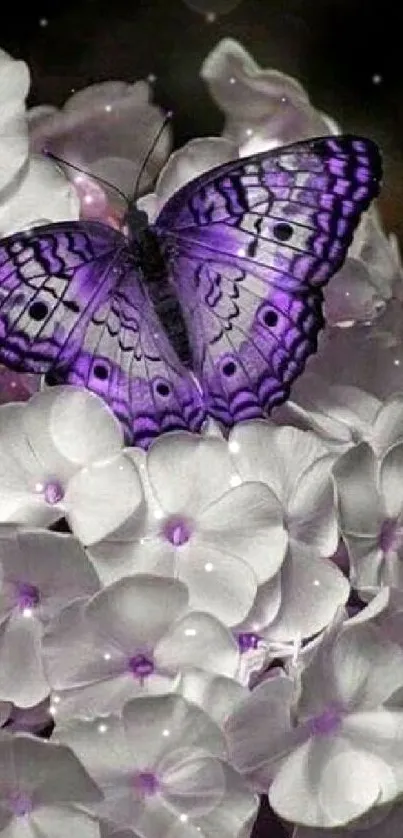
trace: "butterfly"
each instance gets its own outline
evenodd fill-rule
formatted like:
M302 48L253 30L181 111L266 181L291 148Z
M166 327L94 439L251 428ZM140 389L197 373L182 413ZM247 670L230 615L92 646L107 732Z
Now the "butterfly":
M380 190L381 158L377 146L369 139L346 135L311 139L225 163L188 182L169 198L152 225L132 201L126 217L128 235L96 221L82 220L48 224L12 235L0 241L0 362L17 371L46 374L48 383L65 383L87 388L105 400L123 426L126 443L146 448L157 435L177 428L200 432L208 415L214 417L225 429L240 421L265 416L288 398L292 382L302 373L308 357L316 351L318 334L323 325L322 288L342 265L360 216Z

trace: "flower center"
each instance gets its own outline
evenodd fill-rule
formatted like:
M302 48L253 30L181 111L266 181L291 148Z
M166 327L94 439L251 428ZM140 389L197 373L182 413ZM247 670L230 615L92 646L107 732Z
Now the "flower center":
M154 773L150 771L144 771L137 774L134 779L134 786L137 791L144 796L151 796L158 792L160 785L158 779Z
M33 806L31 798L27 794L20 792L16 792L10 796L9 803L10 803L10 807L15 816L20 817L30 814L32 812Z
M58 481L50 481L45 484L43 493L45 499L48 504L53 505L57 503L64 498L64 491L61 485Z
M38 589L36 586L26 583L17 583L16 588L17 607L23 612L29 612L39 604L40 600L40 594Z
M175 546L180 546L189 541L193 531L192 525L190 521L182 517L173 516L165 521L162 531L162 536Z
M251 632L245 632L238 634L237 639L239 647L241 654L246 652L252 649L257 650L259 642L262 638L258 634Z
M317 716L310 718L309 725L312 735L327 735L336 731L340 726L342 718L342 715L339 709L333 706L330 706Z
M385 519L382 524L378 539L379 545L383 552L387 553L399 550L403 545L403 527L398 525L397 519Z
M142 654L138 654L129 659L129 668L134 676L140 680L142 680L147 677L151 675L154 671L154 665L153 661L149 658Z

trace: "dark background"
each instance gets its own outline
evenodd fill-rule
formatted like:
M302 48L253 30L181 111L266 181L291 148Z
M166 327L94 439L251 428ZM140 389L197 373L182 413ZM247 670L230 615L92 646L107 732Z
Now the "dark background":
M132 81L156 74L155 97L158 103L174 110L174 132L177 146L192 137L221 133L222 119L198 75L202 61L213 46L225 35L240 41L262 66L273 67L297 77L307 89L315 105L334 117L346 130L362 132L379 142L385 157L385 182L381 198L381 208L386 226L398 233L403 243L403 62L402 53L403 15L400 0L241 0L235 10L211 23L188 8L183 0L29 0L29 6L8 2L1 16L0 47L28 61L32 74L30 104L63 104L73 88L78 89L96 81L115 79ZM279 838L284 834L265 807L254 838ZM373 75L381 76L381 84L373 84ZM41 26L40 19L48 20L47 26Z

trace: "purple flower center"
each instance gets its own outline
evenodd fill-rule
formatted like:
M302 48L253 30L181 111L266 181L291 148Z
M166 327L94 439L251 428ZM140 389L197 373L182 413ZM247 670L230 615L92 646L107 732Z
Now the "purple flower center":
M151 675L154 671L154 665L153 661L149 658L142 654L138 654L129 660L129 668L135 677L141 680Z
M386 553L399 550L403 545L403 527L398 525L397 519L385 519L382 524L378 540L379 545L383 552Z
M340 726L342 719L342 715L340 709L334 706L330 706L317 716L313 717L309 720L309 726L312 735L328 735L335 732Z
M64 492L63 488L60 483L56 480L50 481L45 484L43 492L45 500L48 504L53 505L57 503L64 498Z
M17 792L12 794L9 800L11 809L15 816L19 817L27 815L31 813L33 808L32 800L26 793Z
M134 785L137 791L139 791L142 795L147 796L151 796L155 794L159 790L160 786L158 779L154 773L150 771L144 771L137 774L134 779Z
M192 525L190 521L182 517L174 516L166 520L162 529L162 536L165 538L175 546L180 546L189 541L193 531Z
M36 586L26 583L17 583L16 587L17 607L23 611L26 609L31 609L39 605L40 599L40 594L38 589Z
M239 647L241 654L246 652L252 649L257 650L259 642L262 638L258 634L251 632L245 632L243 633L239 633L237 639Z

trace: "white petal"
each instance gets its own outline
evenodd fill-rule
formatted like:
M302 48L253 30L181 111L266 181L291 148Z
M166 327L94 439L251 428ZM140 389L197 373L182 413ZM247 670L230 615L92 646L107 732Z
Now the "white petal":
M331 622L338 608L346 603L350 592L349 583L338 568L329 561L310 556L308 550L303 551L297 546L292 545L281 572L282 588L282 598L280 607L274 622L268 625L264 634L267 642L293 641L298 638L307 638L319 632Z
M309 545L321 556L329 556L333 554L337 547L339 537L335 503L335 491L331 473L331 467L334 460L334 456L326 456L320 458L311 464L301 475L291 496L288 508L288 516L290 531L293 539Z
M29 229L46 223L72 219L77 219L79 214L79 201L77 193L62 171L46 158L31 156L27 173L10 198L0 206L0 229L2 236L8 235L23 229Z
M173 576L175 568L175 549L170 543L158 537L150 538L146 537L131 541L123 541L106 539L89 547L88 553L104 585L110 584L124 577L142 573L165 576Z
M76 755L64 745L42 740L26 733L9 734L0 730L0 761L12 785L18 788L34 788L36 800L45 806L60 803L71 804L91 804L100 800L101 794L97 786L83 767Z
M291 715L290 711L294 689L293 680L281 674L262 683L240 701L227 720L225 728L232 764L242 773L246 773L263 764L270 765L295 747L295 738L291 726ZM296 731L297 741L302 737L300 731Z
M31 815L30 820L34 827L34 831L33 835L38 834L44 838L71 838L72 834L76 834L83 838L100 838L99 825L95 819L91 818L83 812L64 807L52 807L48 806L36 809Z
M397 394L386 401L379 410L373 424L370 442L379 455L385 452L390 447L403 439L403 394Z
M189 701L197 705L215 721L221 728L228 716L240 700L248 694L247 690L239 683L233 679L208 673L199 669L193 668L183 672L178 688L178 692Z
M6 578L16 578L23 582L35 585L38 589L40 596L39 611L41 619L47 619L76 597L94 594L99 587L98 578L82 547L72 535L25 528L16 532L11 546L9 542L0 540L0 561Z
M25 99L29 89L30 77L27 65L22 61L16 61L2 51L2 59L0 71L0 156L1 160L0 173L0 192L6 186L11 183L26 161L28 154L28 129L25 117ZM5 231L1 231L3 236Z
M121 719L117 716L103 716L105 717L82 721L75 718L68 723L57 726L53 734L53 739L66 745L74 752L82 764L94 780L102 788L117 784L122 786L126 777L133 772L133 757L129 748Z
M230 767L223 764L223 769L225 773L226 787L225 795L220 805L214 809L208 814L196 820L204 836L220 836L220 838L246 838L250 831L243 831L247 824L251 826L257 814L259 803L257 796L250 793L241 777Z
M377 488L377 462L373 451L367 443L362 443L343 454L336 462L333 468L337 489L342 529L348 533L363 535L373 535L377 534L383 510Z
M188 586L190 607L195 610L207 611L215 616L226 625L235 625L243 620L253 604L257 589L257 581L254 573L247 563L233 556L225 554L219 550L194 538L189 544L184 546L177 557L177 572L180 579Z
M340 826L368 811L377 801L380 795L382 771L382 763L371 755L351 748L345 740L342 744L333 738L317 739L310 740L299 748L286 760L274 779L269 790L269 800L275 811L282 817L293 822L320 827Z
M41 645L42 625L33 617L13 616L2 627L0 635L0 697L4 700L9 700L21 707L33 706L45 699L49 692L49 686L44 674L41 653Z
M178 580L155 576L137 575L122 580L106 588L93 598L86 610L87 617L92 625L98 632L117 644L130 655L134 650L143 648L152 650L170 628L170 636L176 630L172 625L176 619L182 615L188 603L188 593L185 585Z
M252 568L260 585L272 577L281 566L285 553L288 537L283 525L282 509L275 495L263 483L246 483L229 491L200 514L198 521L198 541L200 545L206 545L207 550L211 547L215 550L221 550L223 554L240 558Z
M235 470L231 465L226 444L221 439L199 437L185 432L178 432L162 436L151 446L147 459L147 466L150 483L155 494L165 512L170 513L183 512L191 516L197 513L215 499L221 496L231 485L231 479Z
M142 510L143 494L139 473L131 460L121 453L106 461L93 463L83 468L72 477L68 484L64 500L68 517L72 530L82 543L89 545L96 543L115 531L123 524L136 520Z
M203 711L177 695L168 695L159 697L133 699L124 706L123 717L128 745L132 752L134 767L150 769L158 763L164 755L178 748L200 748L206 753L222 758L226 752L225 740L219 728Z
M177 811L192 817L200 817L220 805L225 793L225 773L221 762L215 758L203 755L198 756L189 749L183 748L165 757L159 764L159 770L163 785L164 797L169 805Z
M403 443L396 443L387 453L382 461L380 473L380 483L385 505L385 509L388 517L396 517L401 513L403 506Z
M230 632L212 615L200 612L191 612L173 625L170 630L160 641L155 650L155 659L157 666L174 671L189 667L196 667L228 676L234 676L238 666L239 654L238 647ZM160 603L165 600L161 596Z
M165 203L179 188L201 174L237 157L237 149L235 145L222 137L208 137L191 140L178 150L172 153L160 173L156 187L156 194L161 204Z
M84 465L110 458L119 452L122 446L122 433L119 423L101 399L87 390L70 386L59 386L49 388L34 395L24 407L22 418L22 426L38 459L51 474L55 474L62 482Z
M309 431L304 431L291 427L280 427L263 420L255 420L241 423L231 431L229 439L229 448L233 456L236 466L244 480L265 482L283 503L287 503L298 479L311 463L328 452L324 444L316 435Z

